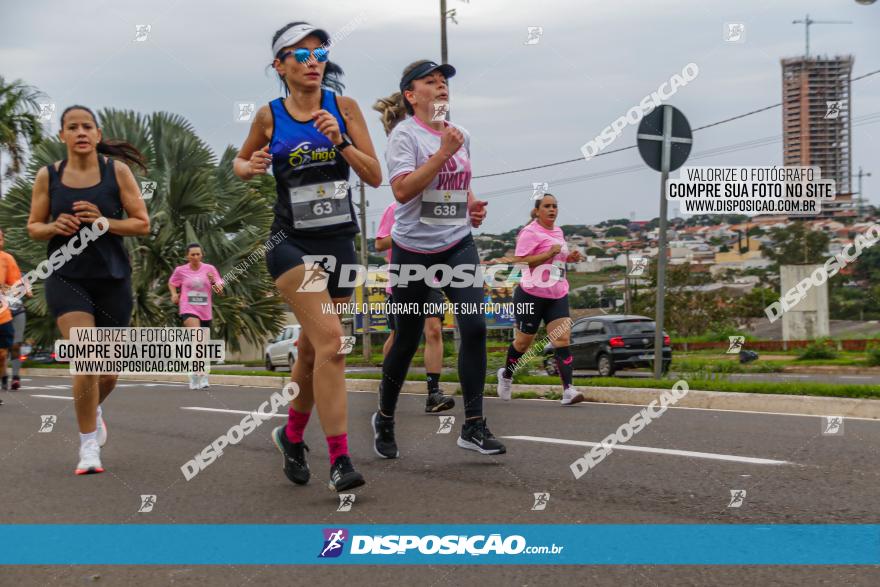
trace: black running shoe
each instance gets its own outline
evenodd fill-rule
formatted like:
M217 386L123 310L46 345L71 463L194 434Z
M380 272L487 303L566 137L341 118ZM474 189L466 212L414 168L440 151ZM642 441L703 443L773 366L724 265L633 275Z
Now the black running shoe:
M306 484L310 478L310 471L306 459L305 451L309 450L304 442L294 443L290 442L286 435L286 426L282 425L274 429L272 436L273 441L278 449L284 457L284 463L283 470L288 479L294 483L300 485Z
M461 434L457 441L457 445L462 448L476 451L482 454L502 454L506 453L506 449L504 445L496 439L487 427L485 418L467 420L462 428Z
M399 454L394 435L394 423L393 419L387 419L380 416L379 412L375 412L371 418L371 422L374 433L374 451L381 457L389 459L397 458Z
M440 390L429 393L426 401L425 412L430 413L434 413L452 409L455 405L455 401L453 397L445 395Z
M329 487L335 491L339 492L359 487L365 484L365 480L361 474L355 470L348 455L341 455L336 460L330 470L330 478Z

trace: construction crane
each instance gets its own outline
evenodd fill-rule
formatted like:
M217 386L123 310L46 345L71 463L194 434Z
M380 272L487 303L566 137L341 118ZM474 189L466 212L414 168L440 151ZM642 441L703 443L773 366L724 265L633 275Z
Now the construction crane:
M814 24L852 24L852 21L821 20L812 20L807 13L805 20L796 20L792 21L792 24L805 24L805 32L806 44L805 57L809 58L810 48L810 36L809 27Z

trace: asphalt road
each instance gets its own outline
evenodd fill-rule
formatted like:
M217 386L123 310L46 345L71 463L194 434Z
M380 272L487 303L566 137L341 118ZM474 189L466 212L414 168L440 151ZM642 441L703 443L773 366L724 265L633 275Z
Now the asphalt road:
M638 407L588 403L565 409L550 400L485 401L490 429L508 445L508 455L485 457L454 446L463 414L458 407L450 413L458 419L451 434L438 434L439 416L423 414L424 396L402 395L396 422L401 458L387 462L372 453L369 417L376 404L375 393L349 393L350 447L355 462L367 480L350 512L337 512L338 497L325 486L329 468L325 442L315 419L306 433L313 478L307 487L292 486L281 473L281 457L270 440L271 422L257 429L193 479L186 482L179 467L271 396L273 389L212 386L209 390L189 391L185 385L126 382L104 403L110 438L101 455L107 474L75 477L78 442L68 377L37 378L26 381L23 391L0 393L0 458L4 473L0 479L0 518L5 523L264 523L268 524L473 523L880 523L880 452L880 422L847 418L841 435L822 435L819 417L672 408L625 445L633 450L617 450L578 481L568 465L590 448L564 442L598 442L631 417ZM877 568L699 567L393 567L344 568L241 566L213 567L11 567L0 570L0 585L158 584L193 585L356 584L498 585L607 584L622 585L709 584L879 584L880 572ZM142 494L156 494L156 506L151 513L138 513ZM550 493L547 509L533 512L534 492ZM42 415L57 415L52 433L39 433ZM747 491L741 508L730 508L731 490ZM780 464L757 464L752 459L784 461Z

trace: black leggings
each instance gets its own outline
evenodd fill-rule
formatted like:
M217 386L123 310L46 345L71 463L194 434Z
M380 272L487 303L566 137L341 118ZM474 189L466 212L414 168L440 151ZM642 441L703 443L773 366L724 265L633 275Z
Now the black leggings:
M487 363L486 348L487 331L484 313L469 312L456 315L461 341L458 359L458 373L465 404L465 418L481 417ZM395 411L399 394L423 332L425 317L423 313L402 311L395 316L396 334L393 344L383 364L383 374L379 405L381 412L391 417ZM429 267L433 265L466 265L476 267L479 271L479 257L473 238L469 235L447 251L436 253L417 253L405 250L392 243L392 264L396 266L407 264ZM412 280L404 287L398 286L393 288L394 303L421 305L428 302L432 288L422 280ZM442 288L451 304L479 305L484 302L483 286L453 287L454 282ZM392 273L399 274L399 270L394 269Z

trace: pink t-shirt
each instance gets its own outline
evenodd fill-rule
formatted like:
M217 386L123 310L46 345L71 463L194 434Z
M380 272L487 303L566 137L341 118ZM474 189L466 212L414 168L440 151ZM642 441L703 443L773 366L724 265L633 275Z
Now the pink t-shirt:
M392 202L386 209L382 215L376 235L377 239L387 237L391 235L393 225L395 220L394 216L396 207L396 202ZM391 249L389 248L386 253L386 258L388 263L391 264ZM390 286L386 288L386 293L390 295L393 292Z
M551 231L543 227L536 219L524 227L518 234L514 256L523 257L544 253L550 250L552 246L557 244L561 246L560 252L543 265L530 270L525 267L520 286L525 292L538 297L550 299L558 299L567 295L569 291L569 283L564 276L565 262L569 252L562 230L556 225ZM553 264L562 272L559 277L559 271L552 269Z
M187 264L176 267L169 280L170 284L180 289L179 314L191 314L202 320L212 320L212 295L213 291L207 275L212 274L214 282L222 285L223 282L217 269L212 265L205 263L201 263L198 270L194 270Z

